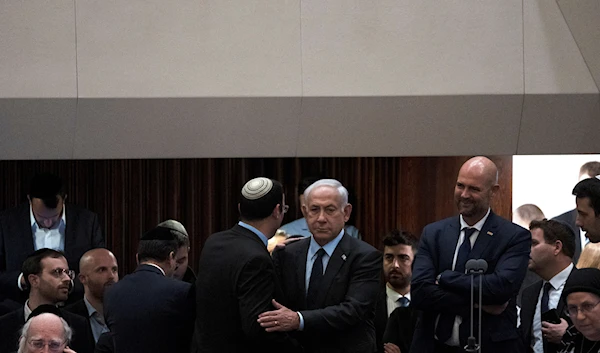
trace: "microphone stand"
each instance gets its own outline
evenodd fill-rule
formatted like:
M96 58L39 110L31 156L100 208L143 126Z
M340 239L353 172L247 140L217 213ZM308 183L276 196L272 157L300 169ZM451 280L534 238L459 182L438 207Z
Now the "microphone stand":
M472 259L467 262L465 266L467 274L469 274L471 278L471 302L470 325L470 335L467 340L467 344L464 348L466 353L476 353L481 352L481 336L482 304L482 276L487 269L487 262L484 260L478 260ZM478 313L479 320L478 331L478 340L474 336L474 278L476 274L479 274Z

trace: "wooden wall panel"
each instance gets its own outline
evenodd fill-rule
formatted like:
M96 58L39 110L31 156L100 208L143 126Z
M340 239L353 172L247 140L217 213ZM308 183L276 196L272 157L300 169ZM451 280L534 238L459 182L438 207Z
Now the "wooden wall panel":
M431 157L363 158L295 158L122 160L0 161L0 210L25 202L29 179L36 171L48 171L59 175L65 179L69 201L96 211L102 220L108 246L118 258L122 273L130 273L135 267L135 254L139 237L161 221L170 218L181 220L192 237L191 264L195 269L203 243L210 234L231 227L237 220L237 204L239 190L246 181L257 176L266 176L282 181L290 208L284 223L301 216L297 201L296 186L303 176L316 175L335 177L350 188L353 205L353 216L351 220L362 232L366 241L379 248L382 237L393 228L402 227L419 236L422 229L428 223L456 214L453 198L453 189L458 170L467 157ZM501 192L494 201L493 208L499 214L507 218L511 217L512 157L493 157L500 169Z

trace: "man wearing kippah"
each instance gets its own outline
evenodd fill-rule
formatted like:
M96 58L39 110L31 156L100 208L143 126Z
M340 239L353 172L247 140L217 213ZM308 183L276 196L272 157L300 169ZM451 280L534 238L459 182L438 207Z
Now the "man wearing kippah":
M157 227L143 235L138 246L137 260L139 264L135 271L111 286L106 291L104 301L104 313L107 326L114 341L116 352L173 353L189 353L194 316L193 291L189 283L172 278L175 267L175 255L178 248L180 233L166 227ZM100 342L107 333L99 337Z
M197 313L195 336L196 351L204 353L237 352L297 352L301 351L297 342L284 333L267 333L257 322L260 313L273 309L272 300L279 296L279 287L273 264L267 248L268 239L272 238L279 227L288 208L281 184L271 179L260 177L249 181L242 187L238 208L241 220L231 229L211 235L207 240L200 256L199 271L196 283Z

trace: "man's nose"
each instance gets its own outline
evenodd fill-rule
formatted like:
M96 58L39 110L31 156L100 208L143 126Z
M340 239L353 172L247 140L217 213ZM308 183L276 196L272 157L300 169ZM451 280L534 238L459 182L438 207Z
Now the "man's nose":
M395 258L393 264L395 268L396 268L400 267L400 263L399 259Z

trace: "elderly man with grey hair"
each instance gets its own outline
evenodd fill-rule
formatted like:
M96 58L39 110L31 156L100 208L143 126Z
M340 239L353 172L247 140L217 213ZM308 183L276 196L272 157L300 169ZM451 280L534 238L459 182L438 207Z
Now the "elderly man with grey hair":
M280 302L274 301L275 310L262 313L259 317L260 324L268 332L294 332L306 351L323 353L328 352L367 353L376 352L376 342L374 324L375 306L380 288L382 258L380 252L367 243L349 236L343 227L351 215L352 205L348 203L348 191L339 181L332 179L322 179L309 186L304 192L305 202L303 209L311 236L286 245L284 248L274 251L273 256L276 272L281 283L284 299Z
M52 352L53 353L77 353L68 347L68 345L72 337L72 331L66 321L53 313L43 313L29 319L23 327L19 341L19 346L18 353Z

